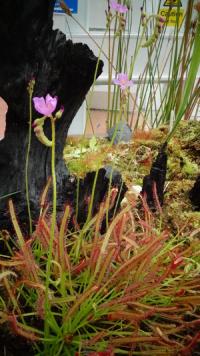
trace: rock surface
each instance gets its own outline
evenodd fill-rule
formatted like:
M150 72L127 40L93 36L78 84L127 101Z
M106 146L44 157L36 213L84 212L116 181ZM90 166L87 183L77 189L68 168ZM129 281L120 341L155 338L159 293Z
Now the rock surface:
M132 136L132 132L128 124L124 122L120 122L108 130L108 138L111 142L112 140L114 144L118 144L120 142L128 142L130 141Z

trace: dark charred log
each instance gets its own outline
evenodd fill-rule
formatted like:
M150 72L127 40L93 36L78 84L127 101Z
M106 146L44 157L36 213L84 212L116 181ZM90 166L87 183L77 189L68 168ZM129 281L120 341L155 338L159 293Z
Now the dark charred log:
M121 174L117 171L110 171L109 167L98 169L100 170L96 172L89 172L84 179L77 180L74 176L70 176L66 187L66 202L71 206L72 210L71 220L69 225L70 229L74 229L74 221L76 221L81 228L84 225L87 219L90 205L92 197L92 191L94 186L94 193L92 205L91 215L94 216L98 212L100 205L106 198L113 188L116 188L116 196L114 197L114 201L108 212L108 219L109 221L114 217L115 213L119 210L121 202L127 190L127 188L125 184L122 180ZM100 232L103 233L106 231L106 221L105 217L102 217L102 222ZM78 202L78 209L75 207ZM76 215L76 211L77 209L77 217Z
M7 206L7 200L1 196L18 192L12 196L18 213L22 219L27 215L25 193L25 158L27 149L28 137L28 99L27 86L30 79L34 77L36 81L34 96L46 96L47 93L58 96L58 110L62 104L65 110L62 118L56 124L56 164L58 195L58 205L63 199L63 194L68 174L62 158L64 145L69 127L76 113L80 107L93 81L97 59L87 45L79 43L75 44L66 39L65 35L58 30L53 30L53 16L54 0L34 0L30 1L22 0L8 1L1 1L0 22L0 41L1 45L0 68L0 95L8 104L7 124L5 137L0 143L0 227L6 227L8 219ZM29 179L30 199L33 217L37 217L39 206L39 197L51 173L50 169L51 151L37 140L33 133L32 138L29 166ZM45 123L45 132L47 136L51 137L50 125ZM98 77L102 71L103 64L100 60L97 75ZM40 116L34 111L32 120Z
M35 354L34 349L33 351L33 346L30 342L26 341L26 339L19 336L14 335L5 324L0 328L0 355L14 356L18 356L25 355L34 356Z
M195 210L200 210L200 175L199 175L196 180L193 187L190 192L189 195L190 200L192 204L193 205Z
M164 144L161 148L158 154L156 159L152 165L152 167L150 171L150 174L144 177L143 181L143 185L141 195L146 198L147 203L149 207L152 211L156 211L158 207L158 202L162 207L164 200L164 186L166 178L167 165L167 161L166 144Z

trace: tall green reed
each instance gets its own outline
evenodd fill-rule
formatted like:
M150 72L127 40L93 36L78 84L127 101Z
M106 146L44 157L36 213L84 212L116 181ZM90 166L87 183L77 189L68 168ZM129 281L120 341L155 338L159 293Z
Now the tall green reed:
M197 4L197 8L196 6L198 16L197 17L196 31L195 32L193 44L192 51L189 63L189 67L182 96L181 95L180 105L178 108L176 115L175 122L173 127L167 138L167 142L171 139L174 134L177 127L188 107L196 79L197 75L200 65L200 55L199 57L200 49L200 10Z
M142 129L146 126L151 127L156 127L161 124L169 124L172 110L177 114L182 100L185 77L187 74L187 67L190 62L194 39L192 32L193 20L192 16L194 3L193 0L188 2L185 18L184 33L179 22L179 16L181 3L179 3L176 13L176 22L174 26L174 30L169 34L167 23L172 7L169 7L169 11L166 15L166 21L160 34L155 40L151 40L155 35L156 18L162 6L161 0L155 5L153 1L149 2L144 0L142 6L141 18L135 40L135 45L133 49L130 48L131 41L133 33L134 17L134 5L129 1L124 0L118 3L128 6L128 11L122 14L110 8L109 0L106 12L106 29L100 46L88 31L84 30L90 37L99 49L98 59L102 54L108 63L107 104L107 128L113 126L120 120L126 120L134 130L140 125L142 119ZM127 98L126 105L121 97L121 92L118 86L114 85L112 81L116 74L122 72L129 74L129 80L133 76L138 55L147 42L146 49L147 61L144 65L144 71L140 74L136 87L136 93L135 98L130 90ZM198 93L193 97L195 91L191 95L193 100L187 102L187 113L191 111L189 108L197 101ZM90 119L91 94L87 109L88 116ZM103 49L106 37L108 40L108 45L107 52ZM73 18L77 24L77 20L65 7L65 12ZM193 86L190 83L185 94L186 96ZM164 72L167 78L165 78L166 84L162 83ZM193 68L194 78L197 73L193 64ZM152 7L152 14L145 13ZM91 91L93 92L96 78L95 76L93 86ZM131 115L130 105L134 107ZM119 111L121 106L123 106L123 110ZM165 38L167 33L168 41ZM144 22L144 12L146 17ZM134 119L136 114L136 122ZM79 22L78 24L83 28Z

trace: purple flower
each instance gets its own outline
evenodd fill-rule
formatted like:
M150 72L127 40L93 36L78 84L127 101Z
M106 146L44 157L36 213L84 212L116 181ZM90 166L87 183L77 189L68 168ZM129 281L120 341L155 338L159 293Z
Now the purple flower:
M119 85L121 90L124 90L132 85L133 85L133 81L131 80L129 80L128 75L125 73L118 73L117 78L113 80L113 83L117 85Z
M41 114L42 114L45 116L50 117L52 113L53 113L56 108L57 104L57 97L51 97L51 95L47 93L46 98L42 97L34 97L33 99L35 110Z
M128 10L127 6L125 5L120 4L116 1L114 0L110 0L110 7L114 10L122 14L122 13L126 13Z

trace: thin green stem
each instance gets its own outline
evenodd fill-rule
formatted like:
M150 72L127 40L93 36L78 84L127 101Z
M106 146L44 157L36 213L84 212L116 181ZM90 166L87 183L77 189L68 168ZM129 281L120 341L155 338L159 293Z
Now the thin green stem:
M7 194L3 196L0 196L0 200L4 199L13 195L20 193L22 191L18 191L14 192Z
M53 244L55 232L56 222L56 213L57 191L56 182L55 161L55 120L52 116L51 119L52 137L51 158L51 172L52 176L53 196L53 206L52 215L51 226L50 235L49 248L46 267L46 283L45 287L46 291L45 298L45 330L45 338L49 337L49 328L48 317L50 312L49 295L49 287L51 272L51 265L53 250Z
M52 134L52 149L51 168L52 177L53 195L53 210L52 214L51 231L51 246L50 244L51 249L52 249L54 236L56 223L56 212L57 206L56 208L57 202L57 190L56 181L55 162L55 120L52 116L51 118ZM52 250L50 250L51 254L52 252Z
M30 204L29 187L28 173L29 165L29 159L31 146L32 128L32 101L33 91L34 81L31 81L29 85L28 92L29 90L29 123L28 142L27 151L26 155L25 170L25 184L26 198L28 214L29 222L29 231L30 235L32 235L33 229L32 224L32 220Z
M108 129L109 118L110 114L110 104L111 90L112 74L112 67L108 61L108 97L107 101L108 99L108 105L107 114L106 125ZM108 34L108 56L110 60L111 54L111 34L110 27L109 25Z

